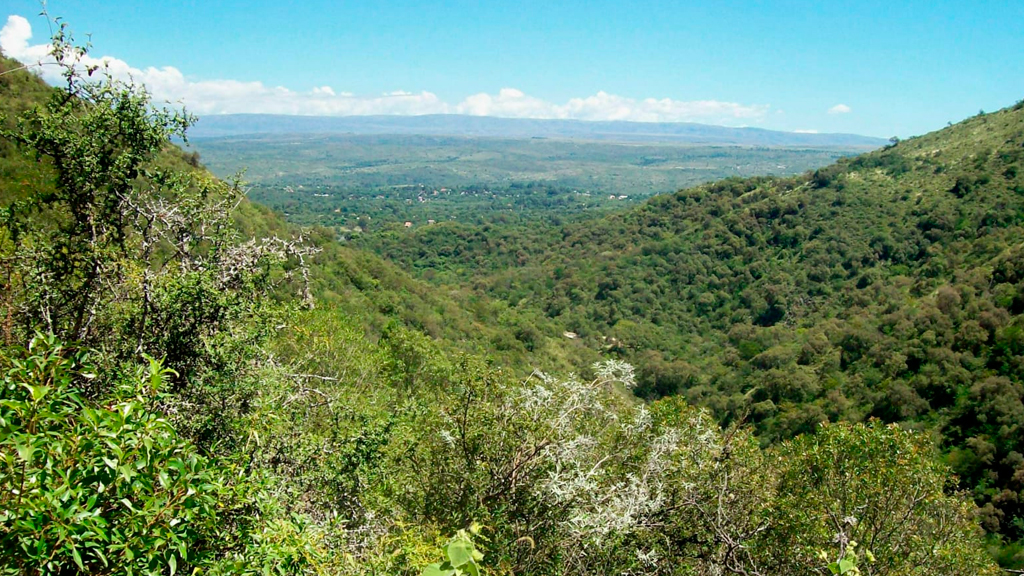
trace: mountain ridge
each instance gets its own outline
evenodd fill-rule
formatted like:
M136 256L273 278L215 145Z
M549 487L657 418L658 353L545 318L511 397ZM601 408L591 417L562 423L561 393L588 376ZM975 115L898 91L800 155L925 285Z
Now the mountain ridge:
M753 127L736 128L695 123L566 120L562 119L528 119L444 114L409 116L385 115L328 117L263 114L202 115L190 132L190 138L199 138L257 134L318 134L341 133L366 134L406 134L487 137L532 138L559 138L630 142L749 146L831 146L877 148L887 143L886 139L850 134L804 133L777 131Z

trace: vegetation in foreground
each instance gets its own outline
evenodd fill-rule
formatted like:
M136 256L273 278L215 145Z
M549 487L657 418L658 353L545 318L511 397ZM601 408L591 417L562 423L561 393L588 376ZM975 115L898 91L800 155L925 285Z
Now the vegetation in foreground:
M948 489L949 477L927 436L878 423L832 425L764 451L744 426L721 429L708 414L675 397L642 404L627 392L637 383L631 365L609 358L570 376L511 377L470 355L457 355L395 320L373 341L362 325L328 307L313 308L317 298L309 267L319 249L280 225L281 235L245 239L230 215L246 207L237 187L188 168L168 140L184 133L189 117L152 108L145 93L107 78L95 82L74 68L79 55L61 27L53 43L67 74L66 89L48 91L24 72L0 75L0 91L29 86L46 96L3 122L3 209L0 236L4 315L0 399L0 571L12 574L136 573L291 574L502 574L809 574L994 574L967 498Z

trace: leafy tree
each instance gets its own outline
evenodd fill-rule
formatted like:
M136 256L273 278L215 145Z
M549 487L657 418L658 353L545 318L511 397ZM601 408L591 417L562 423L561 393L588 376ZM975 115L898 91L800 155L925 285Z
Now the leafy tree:
M245 423L260 367L260 352L277 306L271 297L293 269L304 280L306 248L277 238L239 243L230 211L242 201L241 190L189 169L168 139L183 134L191 119L182 113L153 109L145 91L81 64L86 49L75 46L62 23L53 39L53 56L64 73L65 87L50 91L45 106L27 107L14 126L3 121L4 154L28 152L40 167L37 179L8 196L6 185L0 224L0 261L4 265L4 346L0 351L3 385L0 391L0 499L3 521L0 531L0 570L31 574L120 573L160 574L204 570L211 573L303 573L321 560L315 531L305 529L302 517L279 511L267 494L270 483L263 470L238 474L245 455L234 448L246 439Z
M193 119L183 112L155 109L144 89L118 81L99 68L83 68L84 47L76 47L62 22L53 38L52 56L63 72L65 87L53 91L45 106L29 108L3 136L30 153L46 168L47 183L3 208L3 257L8 273L5 284L13 300L7 303L12 340L26 340L36 329L102 352L109 363L138 362L145 354L162 359L177 375L173 385L177 402L199 408L174 424L205 447L232 440L231 426L246 412L246 385L254 385L249 362L266 339L276 307L271 297L287 281L307 299L305 258L316 251L297 242L274 238L241 242L230 215L243 199L238 182L227 184L189 168L169 140L183 135Z

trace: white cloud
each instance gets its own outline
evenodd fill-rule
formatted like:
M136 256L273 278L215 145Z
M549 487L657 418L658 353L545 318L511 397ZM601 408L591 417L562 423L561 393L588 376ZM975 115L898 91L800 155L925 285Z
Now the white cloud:
M6 56L14 58L26 64L36 64L48 58L50 45L29 46L29 41L32 36L31 26L27 19L16 15L8 16L6 24L0 30L0 47Z
M591 96L570 99L562 105L526 94L515 88L502 88L496 95L483 92L471 95L456 104L443 101L436 94L426 91L416 93L400 90L385 93L379 96L358 96L326 86L315 87L308 92L297 92L284 87L270 87L258 81L219 80L190 80L172 66L137 69L118 59L106 56L99 58L85 57L82 65L104 65L114 77L145 85L156 102L183 103L190 112L202 115L228 113L262 113L335 116L387 114L391 115L460 114L483 116L593 120L624 120L644 122L703 122L738 126L762 121L771 107L761 104L748 105L710 100L685 101L662 98L633 99L600 91ZM50 45L31 45L32 30L29 21L19 16L10 16L0 32L0 47L7 55L27 64L42 64L38 69L43 78L52 82L59 81L59 70L49 55Z
M793 130L794 133L801 134L815 134L819 133L819 131L814 129L796 129L798 130Z
M712 101L683 101L651 98L640 100L609 94L602 91L586 98L573 98L564 104L557 104L527 95L515 88L502 88L497 95L479 93L468 97L454 108L456 113L484 116L593 120L620 120L644 122L681 122L688 121L717 122L733 124L738 120L759 120L765 116L769 107L765 105L747 106L735 103Z
M526 95L522 91L512 88L502 88L497 95L482 93L475 94L466 98L453 109L455 113L479 116L494 116L516 118L556 118L563 117L555 105L540 99Z
M830 114L846 114L851 112L852 110L850 107L844 104L837 104L829 109L828 112Z

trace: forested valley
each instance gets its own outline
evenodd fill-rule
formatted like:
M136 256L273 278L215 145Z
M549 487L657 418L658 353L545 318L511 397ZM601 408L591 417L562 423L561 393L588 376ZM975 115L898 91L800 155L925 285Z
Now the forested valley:
M1024 103L800 175L725 179L579 221L442 223L341 238L334 229L296 224L246 198L243 183L210 175L198 156L176 147L194 118L155 105L143 90L77 64L83 53L60 26L52 42L66 81L54 89L10 59L0 64L0 574L502 574L979 575L1024 569L1024 325Z

